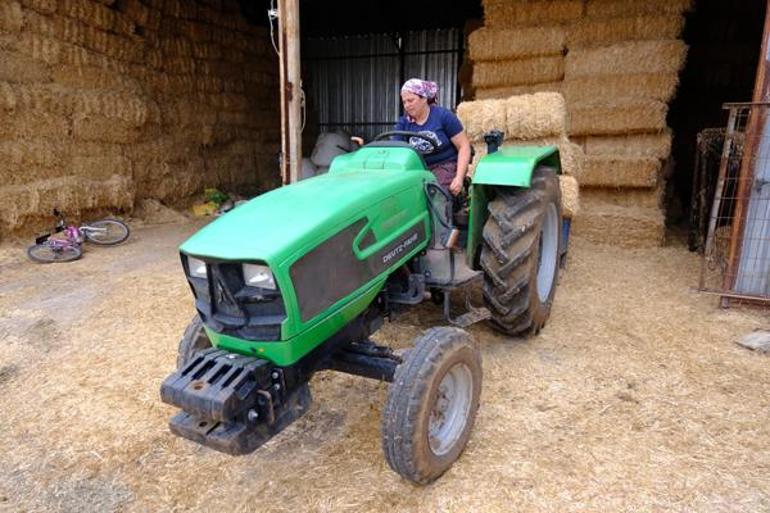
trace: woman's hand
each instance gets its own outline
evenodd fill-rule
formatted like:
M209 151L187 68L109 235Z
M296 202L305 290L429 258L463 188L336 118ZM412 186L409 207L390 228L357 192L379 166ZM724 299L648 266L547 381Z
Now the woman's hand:
M449 187L451 193L456 196L462 191L463 185L463 177L458 174L452 181Z

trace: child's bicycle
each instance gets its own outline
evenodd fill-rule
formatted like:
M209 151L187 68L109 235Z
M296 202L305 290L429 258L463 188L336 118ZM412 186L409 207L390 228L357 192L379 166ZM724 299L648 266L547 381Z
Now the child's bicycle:
M38 263L65 262L79 259L82 255L82 242L87 241L102 245L114 245L125 241L129 235L129 229L127 225L119 220L111 219L100 220L79 226L67 224L62 213L55 209L53 213L57 218L54 233L63 232L65 238L52 237L51 233L44 234L36 238L36 244L27 248L27 254L30 259Z

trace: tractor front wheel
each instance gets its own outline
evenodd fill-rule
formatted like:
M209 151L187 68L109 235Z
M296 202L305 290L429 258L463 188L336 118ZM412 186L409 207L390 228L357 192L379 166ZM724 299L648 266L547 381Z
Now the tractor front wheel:
M382 444L386 459L392 469L403 477L417 484L426 484L438 478L457 460L468 442L479 404L482 377L481 358L468 333L458 328L441 327L429 329L417 339L414 348L408 352L404 361L397 369L388 396L382 419Z
M496 196L488 205L489 216L483 230L483 244L480 263L485 275L483 290L484 299L491 312L494 326L508 335L524 335L537 334L549 317L558 277L559 247L562 226L560 192L557 175L552 169L541 166L533 174L530 188L498 187Z
M191 360L196 353L213 346L205 331L201 318L196 314L188 325L178 346L177 369L180 370Z

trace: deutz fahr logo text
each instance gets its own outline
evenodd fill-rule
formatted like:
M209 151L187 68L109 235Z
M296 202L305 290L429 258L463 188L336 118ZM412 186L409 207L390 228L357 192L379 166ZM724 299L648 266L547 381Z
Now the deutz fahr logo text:
M394 259L403 253L412 245L418 240L418 234L419 233L415 232L406 239L391 250L386 253L382 256L382 263L387 264Z

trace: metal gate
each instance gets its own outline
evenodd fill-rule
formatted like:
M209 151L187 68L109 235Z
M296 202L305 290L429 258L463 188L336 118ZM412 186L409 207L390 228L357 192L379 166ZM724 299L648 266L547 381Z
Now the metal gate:
M729 114L709 222L699 286L700 291L712 292L722 296L722 305L727 306L731 300L748 300L770 303L770 118L768 114L769 102L755 103L731 103L723 105ZM741 158L735 159L737 145L742 145Z
M463 36L460 29L438 29L386 34L373 34L327 38L313 38L303 41L305 89L318 118L320 131L330 131L340 128L369 140L376 134L393 127L401 113L400 86L407 78L417 77L436 81L439 86L439 104L450 109L454 108L458 100L457 75L462 56Z

